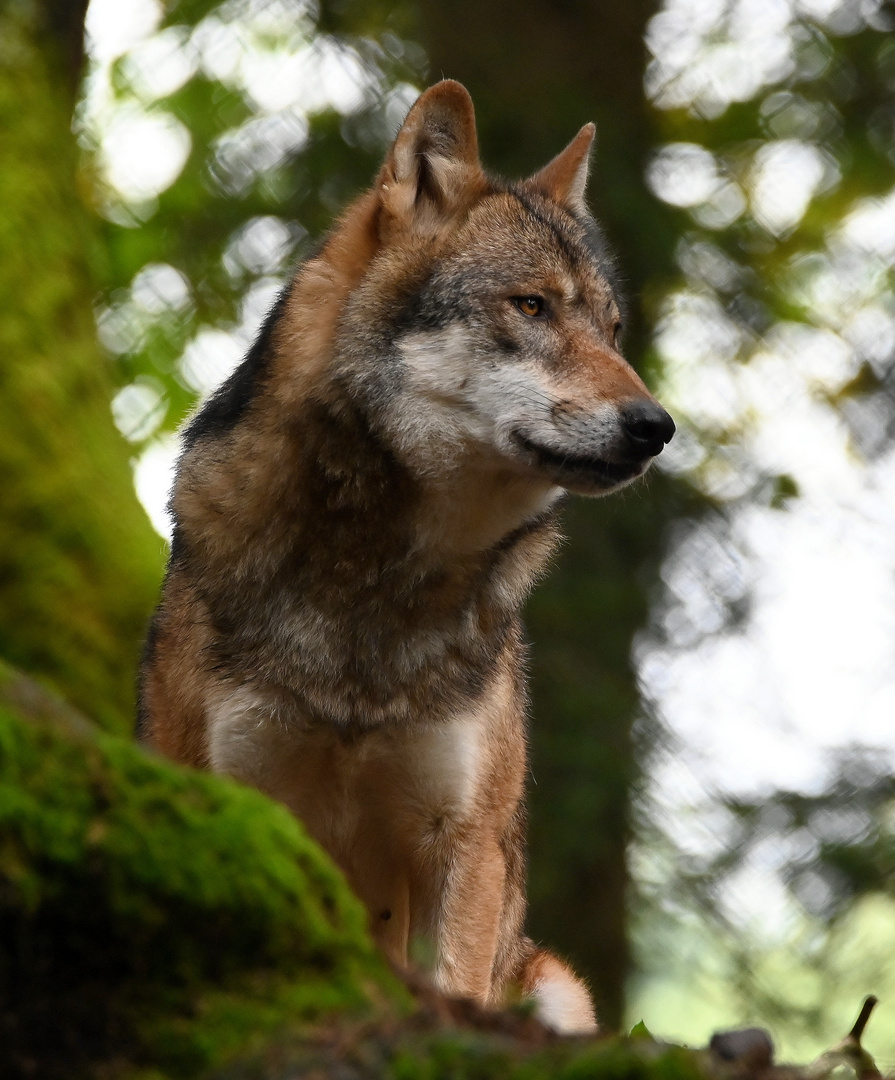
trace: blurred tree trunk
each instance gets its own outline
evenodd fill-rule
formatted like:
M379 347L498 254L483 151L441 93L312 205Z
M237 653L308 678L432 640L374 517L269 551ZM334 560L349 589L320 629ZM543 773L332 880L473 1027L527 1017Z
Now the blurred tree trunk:
M0 544L0 656L45 681L106 726L123 728L130 724L136 657L161 570L162 545L135 499L126 446L114 428L109 405L114 386L95 337L92 309L103 257L94 219L79 194L76 173L77 150L70 123L80 73L86 0L8 0L0 9L0 125L3 165L0 175Z
M644 624L668 521L675 513L679 492L657 473L648 484L604 501L573 500L566 512L568 542L556 568L536 591L527 616L533 646L530 930L535 937L567 954L593 984L602 1021L613 1028L623 1021L625 983L632 963L626 927L631 797L639 775L631 731L639 704L630 658L633 638ZM597 123L597 148L590 187L591 201L617 253L631 311L625 354L640 370L644 369L648 309L647 282L655 289L670 270L675 232L663 209L646 191L643 178L647 155L657 140L643 88L645 23L659 4L653 0L568 0L548 6L527 0L480 0L473 8L459 0L420 0L420 38L430 57L432 78L455 77L465 84L475 100L485 163L511 176L527 175L553 157L589 119Z

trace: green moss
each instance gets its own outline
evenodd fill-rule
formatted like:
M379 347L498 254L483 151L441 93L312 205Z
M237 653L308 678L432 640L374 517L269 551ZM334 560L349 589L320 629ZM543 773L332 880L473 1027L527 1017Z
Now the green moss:
M314 1042L306 1038L289 1041L275 1039L259 1053L234 1061L213 1075L213 1080L290 1080L301 1075L342 1080L564 1080L704 1080L707 1064L703 1054L682 1048L662 1046L650 1040L610 1039L594 1041L540 1037L526 1038L492 1031L435 1028L410 1032L406 1026L388 1031L367 1028L346 1037L344 1030L336 1036Z
M401 1001L402 994L368 939L364 912L335 868L286 810L252 791L214 776L174 767L113 736L79 733L66 721L26 720L0 696L0 1059L0 1074L27 1074L30 1061L41 1077L79 1075L101 1062L160 1068L169 1076L190 1076L251 1046L284 1023L368 1010L374 1000Z
M365 913L337 870L286 810L256 792L215 776L173 766L103 732L30 680L0 663L0 1077L51 1080L294 1080L295 1076L361 1080L697 1080L699 1055L661 1048L650 1039L593 1041L552 1038L523 1008L499 1017L461 1008L470 1026L454 1027L437 1011L411 1010L409 994L390 973L368 937Z

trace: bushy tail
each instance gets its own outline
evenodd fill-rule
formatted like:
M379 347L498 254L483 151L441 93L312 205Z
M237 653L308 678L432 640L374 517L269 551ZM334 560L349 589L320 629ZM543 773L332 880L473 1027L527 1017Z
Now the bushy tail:
M561 1034L586 1034L595 1033L598 1027L590 993L581 979L574 974L568 966L549 951L538 949L532 944L530 953L518 970L517 981L524 995L533 998L536 1004L536 1015L546 1025Z

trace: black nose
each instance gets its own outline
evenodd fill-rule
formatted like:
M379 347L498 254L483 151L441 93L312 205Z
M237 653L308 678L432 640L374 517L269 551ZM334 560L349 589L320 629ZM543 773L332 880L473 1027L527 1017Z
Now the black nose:
M670 415L656 402L642 400L625 406L621 414L621 421L626 435L636 452L644 457L658 455L674 435L675 425Z

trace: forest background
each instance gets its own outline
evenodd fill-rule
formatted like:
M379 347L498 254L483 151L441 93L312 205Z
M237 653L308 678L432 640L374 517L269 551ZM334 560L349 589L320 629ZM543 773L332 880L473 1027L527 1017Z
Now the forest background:
M611 500L573 503L567 516L568 544L526 613L532 649L531 933L567 954L592 981L609 1024L645 1019L652 1031L702 1044L715 1025L769 1023L789 1056L811 1056L826 1030L845 1030L863 993L884 998L868 1045L885 1069L895 1055L895 577L895 293L895 22L891 5L873 0L566 0L548 7L519 0L391 2L271 0L93 0L7 0L0 11L0 356L0 657L41 679L112 731L130 729L136 656L164 565L164 493L183 417L236 365L292 266L371 176L415 94L442 75L461 79L476 100L484 162L499 173L522 176L545 162L589 119L599 126L590 197L618 255L630 307L625 351L678 421L679 435L646 484Z

